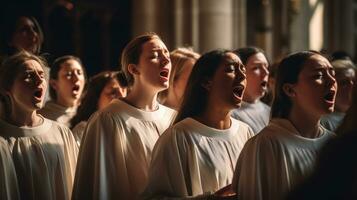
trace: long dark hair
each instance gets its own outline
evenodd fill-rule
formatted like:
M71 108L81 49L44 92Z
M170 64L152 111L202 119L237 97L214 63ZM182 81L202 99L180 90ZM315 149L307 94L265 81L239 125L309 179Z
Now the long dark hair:
M311 56L316 55L323 55L318 52L314 51L303 51L295 53L289 55L282 60L278 66L277 71L275 89L275 94L272 105L271 114L271 118L287 118L290 112L292 105L291 99L286 94L283 89L283 86L287 83L294 84L298 82L298 78L301 71L305 63Z
M213 50L201 56L194 65L193 69L189 78L184 95L183 96L183 100L174 123L176 123L188 117L198 116L203 113L207 106L208 92L203 86L204 83L212 78L219 67L225 55L232 51L226 50Z
M262 53L265 57L266 59L267 57L264 51L264 50L261 49L257 47L251 46L250 47L246 47L237 49L233 51L241 60L244 65L246 65L250 57L258 53Z
M126 87L127 83L125 79L124 78L123 72L108 71L104 71L94 76L90 79L89 79L86 91L79 107L78 107L76 115L71 119L71 127L73 128L74 126L82 121L87 121L92 114L96 111L98 110L98 104L100 96L102 91L108 83L112 80L117 80L122 87Z

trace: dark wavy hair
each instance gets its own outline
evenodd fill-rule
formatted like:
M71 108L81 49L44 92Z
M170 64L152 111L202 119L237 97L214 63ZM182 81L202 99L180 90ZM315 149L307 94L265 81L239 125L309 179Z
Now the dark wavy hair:
M248 61L249 58L254 55L258 53L262 53L265 57L266 59L267 57L264 51L264 50L261 49L257 47L252 46L250 47L246 47L237 49L233 51L241 60L244 65L246 65Z
M74 126L82 121L87 121L89 118L94 112L98 110L98 104L100 96L102 91L108 83L112 80L117 80L122 87L127 87L127 83L125 77L122 72L114 71L104 71L94 76L90 79L89 79L87 87L83 98L79 107L78 107L76 115L71 119L71 128L75 127Z
M193 69L189 78L185 92L183 96L183 100L181 106L175 119L174 124L188 117L198 116L203 113L206 108L207 104L208 96L208 91L202 86L206 81L211 79L214 75L226 54L233 51L221 49L223 50L214 50L207 53L201 56L194 65Z

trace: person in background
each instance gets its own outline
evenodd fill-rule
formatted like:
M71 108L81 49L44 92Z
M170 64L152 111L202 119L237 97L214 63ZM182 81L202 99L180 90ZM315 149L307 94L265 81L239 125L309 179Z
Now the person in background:
M334 132L340 124L344 117L346 112L351 105L352 101L352 93L356 78L355 72L356 68L354 64L348 59L342 59L338 60L333 60L331 63L334 68L336 74L335 76L337 83L338 87L335 104L334 112L330 114L326 115L321 118L321 124L327 129Z
M188 48L181 48L176 49L170 53L170 57L172 64L172 68L170 78L170 84L169 88L159 93L159 98L162 104L173 109L178 110L186 87L189 76L195 63L200 55L192 50Z
M246 83L244 66L236 54L230 51L224 50L214 50L203 55L195 64L187 85L182 106L179 111L174 125L166 130L155 146L149 172L149 181L144 195L149 199L168 199L172 198L189 199L224 199L220 195L214 193L230 184L232 180L236 161L242 148L247 140L254 135L250 127L246 124L231 117L231 110L240 107ZM230 196L226 198L234 198Z
M51 67L50 72L50 78L49 82L50 86L50 94L51 100L46 103L43 109L40 110L41 115L70 127L70 122L71 118L75 115L80 102L83 90L85 86L86 80L85 70L79 58L71 55L67 55L56 59Z
M237 109L232 112L232 117L242 121L248 124L253 130L256 135L259 132L269 123L270 115L270 107L259 100L266 94L267 90L269 74L268 68L269 64L263 50L256 47L246 47L234 51L241 59L246 68L247 83L247 87L244 94L241 108Z
M6 114L0 120L0 175L0 181L1 185L0 194L1 199L69 199L71 198L72 189L77 159L78 147L72 134L70 129L61 124L48 119L39 114L38 111L43 105L47 82L44 68L47 64L40 58L27 52L20 52L9 57L5 60L0 68L0 98L4 105Z
M127 44L123 51L121 59L121 65L126 77L130 91L126 97L122 99L115 99L106 107L92 116L87 125L81 145L81 151L79 156L74 188L72 199L129 199L133 200L140 199L139 195L144 190L147 183L149 164L151 160L152 150L159 136L169 127L176 112L169 108L160 104L157 100L157 96L159 92L168 88L170 75L171 65L169 52L160 37L153 33L148 33L135 38Z
M126 97L127 93L127 83L123 72L115 71L105 71L96 75L89 79L87 86L86 91L79 107L78 107L76 115L71 119L71 123L72 131L76 140L78 144L80 144L84 130L86 126L88 120L92 114L98 110L102 109L110 103L113 99Z
M317 52L311 51L303 51L288 55L280 62L277 71L275 95L272 107L272 119L267 127L266 127L258 134L249 140L244 147L237 162L234 180L232 186L242 199L254 199L279 200L284 199L289 191L307 177L312 171L318 154L321 148L334 134L320 125L320 116L333 112L337 86L333 68L327 59Z

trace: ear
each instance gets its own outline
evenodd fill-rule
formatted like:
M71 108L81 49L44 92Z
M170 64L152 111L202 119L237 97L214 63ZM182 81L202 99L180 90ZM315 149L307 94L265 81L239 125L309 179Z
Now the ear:
M290 97L294 97L296 96L296 92L295 92L293 84L285 83L282 88L285 94Z
M57 82L56 80L50 79L49 81L49 85L55 90L57 90L58 89Z
M134 64L129 64L127 68L128 68L129 73L131 73L133 75L139 75L140 73L139 69L138 71L138 66Z
M210 90L212 86L212 81L210 80L205 80L201 83L202 84L200 85L208 91L210 91Z

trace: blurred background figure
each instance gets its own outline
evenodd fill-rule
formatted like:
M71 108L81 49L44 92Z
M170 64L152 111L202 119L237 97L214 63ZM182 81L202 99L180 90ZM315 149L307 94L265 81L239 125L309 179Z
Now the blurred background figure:
M86 81L86 77L85 70L79 58L74 56L68 55L56 59L51 67L50 72L50 78L49 82L50 88L50 94L51 100L46 103L43 109L40 110L41 115L70 127L70 122L71 118L75 115L80 102L85 85Z
M72 131L76 140L78 144L80 144L84 130L88 120L92 114L98 110L102 109L110 103L113 99L126 97L127 93L127 83L123 72L113 71L105 71L96 75L89 79L85 93L80 105L77 110L76 115L71 119L71 123Z
M338 87L337 92L334 109L333 113L326 115L321 118L321 124L326 128L334 132L341 123L347 111L352 103L352 98L353 88L355 84L356 78L356 68L352 61L348 59L338 59L331 62L332 65L335 71L335 78L337 82Z
M181 47L181 48L176 49L170 53L170 57L172 64L172 68L170 76L170 85L168 89L163 91L159 93L160 102L164 105L176 110L178 110L181 103L182 99L187 83L189 77L193 67L200 55L189 48L185 48Z
M244 94L241 108L237 109L232 112L232 117L233 117L246 123L252 128L254 133L257 134L261 130L269 123L270 115L270 107L262 102L260 99L265 95L268 89L268 84L269 72L268 70L269 64L263 50L256 47L248 47L239 49L235 50L235 52L241 59L246 68L247 86Z

